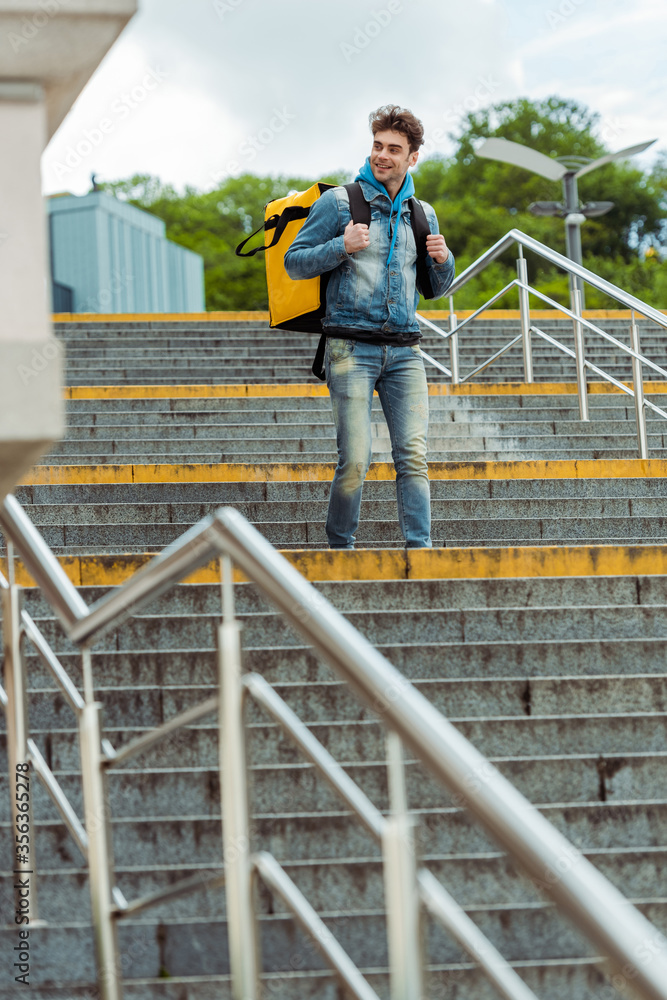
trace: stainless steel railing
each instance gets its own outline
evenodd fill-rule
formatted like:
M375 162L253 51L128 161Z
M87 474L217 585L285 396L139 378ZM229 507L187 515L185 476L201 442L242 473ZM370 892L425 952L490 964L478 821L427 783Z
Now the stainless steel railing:
M590 420L587 394L586 371L590 371L634 399L639 458L648 458L648 442L645 412L647 408L667 419L667 412L645 398L643 373L644 365L666 379L667 371L641 353L636 317L637 313L667 329L667 316L589 270L518 230L513 229L455 278L448 292L450 305L449 328L446 332L422 315L416 314L420 323L449 342L450 369L422 349L424 359L457 384L473 379L521 341L523 353L523 373L526 384L534 382L531 333L538 336L561 352L575 360L580 417L582 421ZM630 334L630 347L582 316L580 289L574 281L570 281L571 307L564 306L528 284L524 247L568 273L571 279L577 278L587 282L631 311ZM459 373L459 336L462 330L515 287L518 291L521 332L495 353L461 377ZM517 277L460 323L454 310L454 295L473 278L479 275L492 261L512 247L518 244ZM632 359L632 388L591 362L585 355L583 332L584 327L613 345ZM531 294L572 319L575 345L574 351L531 323L529 298Z
M107 770L129 753L113 750L103 737L93 683L91 643L211 558L223 558L223 620L218 633L220 675L218 713L223 796L224 876L218 871L209 878L213 885L225 877L234 997L259 997L256 929L251 883L258 873L269 883L322 945L328 939L306 903L286 884L275 863L264 854L252 855L248 832L249 805L243 742L244 695L251 693L284 724L370 830L386 844L390 941L398 942L398 956L392 955L392 999L415 1000L415 948L399 944L415 937L419 916L407 901L411 879L417 879L418 893L429 912L448 926L508 1000L527 1000L531 993L474 927L427 871L416 871L413 851L400 846L410 842L410 824L402 776L401 743L412 752L544 891L609 960L619 977L646 1000L667 1000L667 954L646 944L661 939L657 931L365 638L358 633L237 511L224 507L183 535L130 580L87 610L53 554L39 539L16 499L9 497L0 508L0 526L48 597L70 637L81 646L84 672L84 706L70 689L72 706L79 715L86 829L82 832L64 807L60 813L89 859L100 987L104 1000L121 1000L116 930L118 918L204 884L193 879L129 904L113 882L111 837L104 783ZM255 677L241 678L240 627L234 616L230 571L234 564L249 578L362 700L378 714L391 735L389 747L392 815L386 820L342 779L340 768L309 741L302 728ZM10 769L21 758L46 774L28 734L21 632L24 626L17 586L2 579L6 690L1 695L8 719ZM358 997L371 997L334 948L323 949L334 968ZM175 720L134 743L133 753L172 729ZM211 699L181 715L183 723L215 709ZM49 653L44 660L62 687L62 678ZM63 794L52 786L54 802Z

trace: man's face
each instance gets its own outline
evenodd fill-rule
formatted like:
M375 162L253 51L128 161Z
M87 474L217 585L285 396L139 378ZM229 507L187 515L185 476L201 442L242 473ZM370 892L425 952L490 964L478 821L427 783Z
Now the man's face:
M418 152L410 153L407 138L401 134L392 130L375 133L370 158L371 169L375 178L386 186L394 186L400 187L409 167L413 166L417 162Z

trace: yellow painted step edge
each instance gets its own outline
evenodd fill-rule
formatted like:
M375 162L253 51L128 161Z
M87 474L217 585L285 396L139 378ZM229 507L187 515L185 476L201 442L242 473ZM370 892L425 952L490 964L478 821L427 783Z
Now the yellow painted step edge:
M329 393L326 385L322 383L289 384L170 385L78 386L64 387L63 394L65 399L123 399L146 398L154 399L191 398L327 397ZM557 395L577 395L577 384L568 382L510 383L465 383L455 385L444 383L428 383L429 396ZM622 390L607 382L588 382L588 394L620 394ZM656 394L667 393L667 382L644 382L644 394ZM633 383L625 383L629 389Z
M281 554L310 581L349 581L353 580L499 578L582 577L667 574L667 545L618 546L614 545L581 546L485 547L430 549L359 549L352 551L308 550L284 550ZM63 556L58 559L74 586L119 586L151 560L150 554L112 556ZM219 564L213 561L187 578L186 583L214 583L219 581ZM16 562L16 580L22 587L35 585L21 561ZM0 570L7 576L6 562L0 559ZM240 582L245 577L237 569L235 579Z
M21 481L21 485L84 485L145 483L264 482L285 482L332 481L335 463L299 463L143 465L137 464L87 466L81 465L35 466ZM430 480L483 480L657 478L667 477L667 459L622 459L438 462L429 463ZM366 479L374 481L392 481L396 478L392 463L372 463Z
M53 323L85 323L89 324L114 322L118 323L129 322L218 322L222 321L235 322L270 322L269 311L254 310L256 311L215 311L200 313L153 313L121 314L73 313L57 313L52 315ZM631 319L631 310L598 310L586 310L581 314L588 319ZM480 319L489 320L520 319L520 310L504 309L489 309L480 315ZM566 314L553 309L531 311L531 317L538 319L568 318ZM429 319L448 319L449 310L419 310L420 314ZM459 319L468 318L475 310L457 310L456 314ZM276 335L280 337L280 332L276 330ZM635 314L641 319L641 313Z

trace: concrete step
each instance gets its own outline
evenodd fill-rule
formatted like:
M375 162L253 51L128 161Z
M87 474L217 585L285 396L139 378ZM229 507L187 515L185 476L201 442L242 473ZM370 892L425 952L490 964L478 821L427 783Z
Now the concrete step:
M463 907L487 906L510 908L541 904L541 897L528 879L518 879L512 863L499 852L458 857L427 856L425 864ZM283 861L286 871L317 910L345 910L353 899L356 911L382 912L384 905L383 861L376 857L360 857L353 860L307 859L303 862ZM628 897L649 899L661 881L667 854L667 848L656 848L637 852L591 853L588 859ZM39 916L50 923L58 924L90 919L90 899L83 868L55 871L47 867L40 872L41 903ZM197 861L176 865L116 866L117 884L128 900L155 892L176 881L201 873L202 878L222 872L222 865L204 867ZM220 890L187 896L153 910L155 921L226 919L225 894ZM285 905L262 886L258 894L258 912L264 916L289 914Z
M140 335L138 331L124 331L115 336L92 332L85 337L80 334L65 336L59 335L59 339L70 349L83 351L93 347L119 351L126 346L131 350L146 347L170 347L176 349L221 349L232 354L266 349L278 354L282 345L296 349L316 349L318 341L318 334L303 334L257 327L252 333L215 331L159 331L149 330ZM486 328L471 326L459 331L459 348L474 346L501 346L521 332L519 322ZM664 349L667 342L667 334L655 325L640 330L642 348L655 347ZM574 344L571 322L564 327L554 326L537 322L537 328L570 347ZM584 340L587 349L612 351L620 349L600 335L586 329ZM609 327L607 331L624 345L630 348L630 328L628 324L617 328ZM447 345L444 337L422 327L420 343ZM537 334L532 333L534 350L551 351L555 348ZM444 335L449 332L441 325Z
M541 805L540 812L583 852L610 857L646 853L652 847L662 852L667 828L667 803L663 800L634 800L571 802ZM379 850L354 815L339 809L321 812L282 812L254 815L253 834L256 844L263 845L281 859L302 862L315 859L346 860L353 858L377 858ZM184 862L215 868L220 862L220 816L206 816L199 811L189 815L184 812L172 817L145 817L137 821L115 817L112 821L114 847L118 858L130 859L135 868L148 869L156 865L175 866ZM439 855L466 857L498 853L495 845L463 810L450 807L416 811L419 849L424 858ZM36 821L40 859L48 859L50 871L79 869L82 858L59 820Z
M434 547L463 547L473 545L550 545L559 543L596 545L610 543L620 545L648 543L665 544L667 537L667 517L614 517L603 515L588 517L498 517L481 520L476 516L452 520L448 517L439 517L435 511L430 528ZM176 540L189 525L185 522L158 522L121 524L95 521L88 523L46 524L40 531L47 544L57 552L67 550L83 552L106 551L128 552L160 549ZM257 521L255 526L271 543L281 548L306 548L314 545L328 547L324 526L325 514L324 506L321 515L306 521ZM387 502L389 519L368 519L360 523L356 538L358 547L377 545L403 548L404 542L396 516L395 505Z
M285 439L312 438L320 440L323 446L330 447L330 442L335 440L335 428L331 421L306 422L296 419L279 423L271 422L230 423L218 418L201 419L182 422L170 419L158 420L143 427L137 427L135 422L89 426L84 421L69 426L65 441L104 441L183 440L212 439L227 445L232 442L243 445L247 442L268 441L280 443ZM590 424L576 420L467 420L439 419L435 414L429 422L428 446L437 448L439 438L456 441L459 437L476 436L492 439L496 436L511 436L522 440L528 437L541 438L556 435L566 440L583 435L592 439L614 437L630 434L636 435L634 420L596 420ZM389 430L385 420L379 417L371 423L372 438L381 438L386 449L389 439ZM656 444L660 439L661 426L652 424Z
M666 751L647 751L621 755L577 754L536 755L534 749L528 756L510 755L491 758L491 762L527 798L536 805L570 802L617 802L661 797L664 793L664 771L667 761ZM114 817L137 820L147 816L201 815L219 817L219 788L217 768L167 766L156 768L141 767L136 761L134 767L110 772L108 784L109 806ZM327 812L338 807L339 799L310 764L292 762L286 764L256 765L251 768L252 792L251 813L276 813L284 811L287 803L291 812ZM416 763L408 762L406 766L406 784L410 802L418 803L423 811L452 805L452 796ZM342 761L347 772L379 809L386 811L388 807L386 762L381 761ZM54 773L76 813L82 814L81 776L73 770ZM42 787L35 784L33 804L38 821L58 819L58 812ZM8 794L4 793L0 802L0 821L7 823L9 819Z
M667 577L635 576L597 578L368 581L318 585L480 748L660 924L667 926L661 879L667 834L663 776L667 711L664 660ZM278 441L303 442L303 456L336 461L334 452L316 453L332 432L327 395L305 396L314 338L280 336L262 326L153 323L101 331L95 323L61 328L71 342L72 382L82 386L148 373L154 390L119 384L115 399L69 399L70 441L81 440L82 451L59 464L88 464L100 438L99 471L62 471L66 484L23 487L21 501L39 505L38 517L47 530L61 528L72 555L78 538L99 552L114 531L135 552L152 532L179 530L222 503L233 503L284 542L286 531L322 532L329 482L157 482L157 478L182 478L195 462L217 462L230 440L247 461L249 439L266 442L265 461L279 462ZM256 839L290 863L291 870L387 997L385 929L377 849L267 720L250 708L254 828ZM541 1000L588 1000L602 989L587 948L513 875L505 859L415 764L408 764L410 797L424 821L419 845L444 880L508 957L522 963ZM221 862L215 728L208 718L110 777L119 878L128 895ZM631 534L637 543L661 536L666 476L608 479L474 479L467 464L459 480L432 480L435 525L449 545L465 534L475 545L550 537ZM93 665L112 740L120 742L206 695L217 675L212 641L220 614L218 587L200 584L180 588L94 651ZM549 437L555 454L636 454L632 400L591 391L591 425L579 423L576 393L482 393L487 379L523 378L519 350L481 376L479 386L440 397L437 374L431 374L431 454L465 462L482 435L485 460L526 451L543 458ZM245 664L274 683L382 808L387 808L385 754L378 725L263 603L251 586L235 588L244 626ZM227 995L223 889L120 927L131 946L128 997L173 1000ZM47 903L60 926L46 930L38 962L40 982L71 982L70 1000L93 968L81 861L41 791L36 797ZM284 995L333 1000L338 992L272 900L262 893L265 965ZM70 711L47 693L50 684L32 656L31 718L37 739L79 809L80 785ZM395 483L367 482L361 530L380 548L395 517ZM463 365L469 364L516 328L480 324L461 335ZM180 437L188 449L166 457L173 472L150 471L112 454L121 441L143 445L151 463ZM459 951L431 929L429 955L449 996ZM537 379L573 381L573 368L534 339ZM298 396L246 396L263 369L282 370ZM31 592L27 604L59 649L70 650L44 603ZM492 995L475 971L457 968L456 993L485 1000ZM626 361L614 349L602 351L603 365L625 372ZM538 323L571 344L571 325ZM447 363L447 347L433 335L424 345ZM79 680L79 655L65 651L61 659ZM307 956L298 973L281 980L296 953ZM385 433L377 433L378 456L391 460ZM201 390L175 390L168 383L202 381ZM114 483L94 485L72 479L108 475ZM322 476L321 464L306 461L300 474ZM662 448L662 424L651 420L655 445ZM82 594L91 603L104 589L88 588ZM214 441L219 454L195 450ZM376 403L378 432L384 420Z
M601 606L650 606L667 604L667 576L629 576L591 576L512 578L410 579L346 580L314 581L313 588L340 611L372 611L380 607L385 611L412 611L430 607L459 608L517 608ZM144 609L154 614L217 614L221 606L219 584L190 583L177 586ZM236 583L234 589L236 611L241 614L267 612L271 607L252 583ZM52 617L52 612L46 600L36 588L25 588L23 592L26 610L35 617ZM89 607L114 588L85 585L77 589Z
M167 465L182 466L192 464L192 453L177 454L154 453L149 455L135 455L126 453L122 455L104 454L62 455L51 453L33 467L39 469L51 466L107 466L130 463L134 465ZM635 459L639 456L636 448L610 448L600 449L582 448L565 450L555 449L549 451L549 460L570 462L597 460L614 461ZM501 451L479 451L475 459L493 462L538 462L544 458L543 451L530 449L519 451L506 449ZM197 455L197 464L206 465L237 464L247 462L249 457L245 453L210 451ZM471 457L469 447L464 451L449 450L429 454L430 463L445 462L467 464ZM252 464L268 464L273 462L290 463L295 459L294 453L279 453L266 451L253 453ZM316 456L316 462L335 465L337 454L324 452ZM373 452L373 462L390 462L391 458L390 452ZM659 453L654 452L648 457L658 457Z
M138 920L120 923L119 935L123 952L128 958L125 973L129 979L190 976L214 977L229 972L225 945L227 930L223 920L162 921L158 929ZM527 942L532 941L533 965L543 966L554 961L589 959L592 955L576 933L558 919L552 909L543 903L536 906L468 908L483 931L510 960L521 961ZM79 924L66 924L45 929L35 935L34 965L39 971L41 982L70 980L85 981L93 977L92 936ZM329 928L362 971L386 970L386 930L382 913L329 910L324 916ZM312 971L324 969L324 962L300 933L294 933L292 920L281 914L260 919L263 967L268 972L293 974L290 962L298 955ZM442 966L460 961L460 951L439 929L430 925L427 940L428 956ZM661 898L641 904L641 910L662 930L665 926L665 902ZM489 991L474 996L491 997Z
M605 982L590 957L564 961L527 961L513 963L519 974L542 1000L558 1000L566 994L570 1000L589 1000L593 996L601 994ZM213 989L220 1000L232 1000L230 977L223 975L202 977L195 975L131 979L124 982L124 996L129 1000L180 1000L184 996L196 1000L210 1000ZM292 970L262 975L263 990L275 1000L292 1000L296 995L302 1000L337 1000L341 990L331 973L325 970L308 972ZM497 1000L497 991L477 968L465 961L466 955L459 955L457 962L429 964L429 995L433 997L445 996L452 986L477 1000ZM91 984L78 983L65 987L49 985L31 987L31 995L37 1000L83 1000L90 995ZM389 1000L388 972L379 972L376 967L364 971L366 978L381 1000ZM13 985L7 991L0 986L0 1000L14 998ZM299 966L304 953L294 951L292 958Z
M315 350L291 350L286 358L284 349L276 348L273 352L228 358L223 350L200 350L166 351L156 347L154 351L128 352L122 350L115 354L105 350L91 350L91 356L67 352L64 371L73 378L99 377L106 373L110 382L135 376L139 379L155 377L157 365L164 376L171 376L186 382L212 371L228 379L236 377L239 382L251 380L294 377L295 372L312 379L311 371ZM613 376L632 377L631 358L620 352L586 350L586 359ZM533 351L533 374L564 373L576 377L575 359L565 358L555 350L551 351ZM516 381L520 381L524 372L523 358L520 351L508 352L484 370L486 375L493 374L496 381L502 381L499 373L516 372ZM478 350L462 349L459 355L460 372L463 377L494 355L495 345L486 345ZM424 345L423 352L449 368L450 356L438 345ZM664 370L667 359L664 349L647 352L644 347L644 353L650 353L650 359ZM425 368L429 375L439 372L426 357ZM664 374L652 370L648 378L665 379ZM438 381L444 380L441 371Z
M345 611L345 617L374 644L400 641L406 643L541 641L572 639L615 639L664 637L667 631L667 605L566 607L437 609L432 607L412 610L407 616L393 611ZM212 648L219 615L177 615L169 616L144 614L124 624L116 635L100 639L101 650ZM239 615L244 627L244 641L248 646L267 645L291 646L299 644L296 634L273 611ZM54 649L67 651L72 648L63 639L54 619L35 619Z
M469 519L502 520L516 517L525 520L539 518L546 522L555 519L637 518L659 520L666 514L664 498L590 497L586 498L540 499L499 498L485 499L431 499L432 519L461 522ZM40 503L25 506L26 512L36 526L115 525L179 524L182 529L215 512L221 503L179 503L137 504L117 503L46 504ZM263 522L296 523L301 517L305 522L325 521L328 504L325 500L298 501L262 500L234 503L235 509L254 524ZM392 500L362 500L361 520L391 520L397 517L396 502Z
M203 440L219 442L222 447L229 447L232 442L240 446L259 441L281 443L286 439L316 439L327 449L335 439L335 429L332 421L304 422L295 417L291 421L232 423L218 416L204 420L200 417L183 422L174 420L174 414L156 419L141 427L136 426L136 413L133 421L90 426L84 419L69 425L65 441L98 442L122 442L152 440ZM565 441L582 436L593 441L604 438L606 444L614 444L617 438L629 435L636 439L635 419L597 420L589 424L578 420L527 420L524 415L521 419L485 420L443 419L433 413L429 422L428 442L430 448L442 448L441 440L454 443L461 437L476 437L491 441L498 436L522 440L530 436L539 440L554 435ZM380 415L371 425L373 438L381 440L385 449L389 446L389 428ZM652 423L649 428L649 439L656 447L663 436L661 425Z
M306 411L326 414L327 421L331 419L331 404L326 386L313 395L320 387L306 384L285 394L274 392L274 386L257 387L257 395L246 395L248 384L237 384L233 387L181 386L169 385L162 387L128 386L110 387L109 393L96 389L97 395L76 395L66 401L67 412L88 413L92 421L106 413L136 411L206 412L224 410L232 415L258 411L269 411L272 419L284 419L279 414ZM573 415L579 413L575 384L569 392L561 391L560 384L546 383L544 393L524 392L525 384L483 387L478 385L451 387L451 394L429 394L429 409L449 414L461 411L478 413L480 420L499 409L518 419L519 411L526 410L537 416L562 410ZM590 392L589 405L591 413L597 413L598 409L629 415L634 414L634 407L624 393ZM372 413L382 414L379 398L373 398ZM660 392L646 393L658 404L665 394ZM75 394L85 389L74 389Z
M180 411L165 410L162 399L162 409L141 410L142 426L137 428L137 410L100 410L96 413L69 410L67 418L68 436L81 436L84 431L91 437L145 435L155 426L169 433L213 433L214 427L219 434L224 427L228 435L244 436L244 430L250 437L268 432L273 436L292 428L306 426L320 433L334 428L329 405L316 409L273 410L269 408L236 410L234 408ZM431 431L437 427L441 433L473 433L488 428L492 430L511 429L518 433L541 433L591 430L595 433L624 432L628 423L634 428L634 408L608 407L591 408L592 419L589 427L583 425L576 409L554 408L546 412L538 408L472 409L436 407L431 400L429 426ZM647 423L658 431L662 429L661 418L648 415ZM378 409L373 414L373 422L383 427L384 417Z
M283 344L274 340L259 341L251 346L231 346L211 341L174 344L170 341L143 341L135 343L113 345L87 342L85 346L67 344L62 353L67 364L77 369L98 368L104 362L116 368L153 366L155 361L165 361L178 367L211 363L220 368L225 360L233 367L245 367L249 375L256 365L287 367L292 364L309 370L314 358L318 342ZM459 346L459 362L465 366L482 363L505 348L505 352L491 366L514 366L524 372L521 343L506 350L511 334L506 337L467 340L462 337ZM630 356L622 348L608 347L591 341L584 346L585 358L604 369L608 363L619 367L631 365ZM541 344L533 339L533 363L541 368L550 366L572 367L575 361L561 349ZM644 340L641 345L641 353L652 363L664 368L667 357L667 345L664 340L658 342ZM447 344L438 338L425 338L420 341L420 349L432 358L439 359L449 367L450 353ZM574 341L570 338L558 338L564 348L574 351ZM645 377L661 377L661 373L652 369ZM425 359L428 368L431 364Z
M441 692L422 682L419 687L461 732L487 757L531 756L538 747L541 754L555 756L563 753L596 754L616 759L635 754L663 752L667 733L667 713L634 711L572 715L564 704L557 707L553 716L506 716L491 707L488 715L461 718L450 703L447 690ZM214 688L167 688L158 693L136 687L130 691L100 687L96 692L105 702L106 735L116 750L135 737L214 694ZM337 719L336 706L325 702L308 711L318 692L306 689L306 709L298 713L324 747L337 759L345 762L383 759L385 738L381 724L372 719ZM80 765L76 728L73 719L69 729L64 728L62 699L54 701L52 690L32 693L30 701L31 727L35 740L57 770L76 770ZM218 728L213 722L184 730L141 758L141 769L199 766L214 770L218 757ZM289 740L258 711L249 716L257 720L249 724L249 761L256 766L297 763L301 758ZM312 717L317 713L329 716L325 722ZM529 693L529 685L523 683L523 693ZM500 694L488 702L503 700Z
M218 368L208 365L187 368L183 366L175 367L168 373L157 375L155 366L131 366L110 370L107 366L95 368L65 368L68 386L146 385L167 386L176 384L229 385L242 383L257 385L274 381L283 384L313 384L313 376L307 363L280 366L261 365L257 364L235 367L222 365ZM481 372L474 380L479 383L523 383L523 367L518 363L494 366ZM576 376L575 365L546 362L534 368L534 381L550 383L556 381L573 382ZM631 369L623 365L604 364L600 366L614 378L627 381L631 378ZM443 373L428 363L426 369L426 380L434 385L443 383ZM470 369L487 359L480 358L470 360ZM469 370L462 362L461 379L467 378ZM447 358L443 355L440 360L447 365Z
M602 518L609 518L612 532L616 533L615 519L637 520L641 525L661 522L665 514L665 503L662 497L592 497L537 500L499 497L491 499L431 500L431 515L434 520L452 521L452 528L467 533L466 521L483 519L503 523L509 518L524 521L539 519L546 524L556 519L568 524L572 518L582 519L582 535L586 534L586 522ZM41 503L26 505L26 512L36 527L115 525L126 527L131 525L168 524L180 525L182 530L219 509L221 503L181 503L135 504L127 502L110 503L50 504ZM259 500L254 502L243 501L233 504L236 510L255 525L267 522L284 523L288 532L290 523L297 523L301 518L306 522L325 522L328 502L324 500ZM396 502L392 500L362 500L361 521L389 521L397 519ZM571 525L563 529L569 537L574 533Z
M209 430L187 426L181 433L171 428L161 428L151 437L117 434L109 438L95 434L82 434L81 427L54 446L53 453L60 456L96 456L102 454L132 457L189 453L193 456L222 452L226 456L237 455L224 461L252 461L274 449L277 454L297 456L306 455L316 459L336 452L335 433L331 427L304 427L297 425L286 425L269 434L229 432L224 428L214 426ZM582 449L593 450L637 450L637 436L634 428L626 423L610 433L594 425L582 433L581 427L571 428L569 433L550 430L546 434L532 433L521 425L497 432L493 425L489 427L473 425L472 433L466 434L465 428L455 424L444 435L442 426L436 426L428 436L429 456L446 451L461 452L469 449L479 452L495 452L505 450L514 452L539 451L548 459L551 452ZM389 453L391 448L388 430L376 423L372 443L372 455ZM663 448L667 433L648 433L648 447L652 452Z
M378 644L377 648L409 679L416 682L441 679L445 663L448 679L523 678L522 695L532 692L542 678L563 678L566 689L571 677L635 676L638 665L648 678L664 674L664 637L642 637L617 639L567 639L535 641L392 643ZM213 684L217 675L216 656L211 646L158 650L148 649L96 650L93 665L98 684L138 686L192 683ZM263 646L244 646L244 667L259 672L272 684L331 682L334 678L329 668L317 660L308 648L300 645L267 647ZM59 650L58 657L73 678L80 674L80 654ZM30 659L30 675L38 686L47 683L43 671L33 655ZM515 685L509 684L509 692L516 691Z
M329 500L330 480L274 481L268 479L270 470L266 470L264 481L239 481L223 479L226 470L220 469L218 481L182 482L176 476L172 481L150 482L132 482L134 468L121 469L116 482L94 483L81 481L59 484L41 484L17 487L14 494L22 503L40 505L68 503L95 504L120 503L157 505L161 503L200 503L217 505L250 502L293 502L306 503ZM445 479L432 477L430 485L432 501L468 500L472 501L497 500L545 501L601 499L606 502L622 498L634 506L635 501L667 498L667 479L662 477L621 477L592 479L578 478ZM364 483L363 502L395 501L396 490L394 481L369 479ZM328 474L333 475L333 467Z

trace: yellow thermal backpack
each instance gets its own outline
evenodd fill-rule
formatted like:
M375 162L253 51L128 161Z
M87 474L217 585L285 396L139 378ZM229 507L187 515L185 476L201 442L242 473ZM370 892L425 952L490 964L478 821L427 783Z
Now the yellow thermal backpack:
M291 279L285 270L284 257L308 216L312 204L327 190L336 185L318 181L305 191L293 193L268 203L265 208L265 220L262 226L236 246L236 255L243 257L253 256L260 251L264 251L271 327L296 331L322 333L321 321L326 310L326 289L329 273L308 279ZM408 201L417 250L417 272L425 298L433 297L426 261L426 236L431 232L423 209L416 197ZM349 196L351 217L354 223L370 225L371 211L358 181L345 186ZM312 372L323 380L322 365L325 336L322 335ZM265 234L265 244L243 254L244 246L263 229Z

